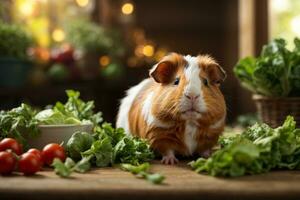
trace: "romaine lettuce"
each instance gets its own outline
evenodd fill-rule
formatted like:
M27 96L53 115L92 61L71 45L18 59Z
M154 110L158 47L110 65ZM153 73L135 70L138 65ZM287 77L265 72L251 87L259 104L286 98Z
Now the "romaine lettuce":
M242 59L238 62L234 68L235 75L240 81L243 86L253 92L267 96L273 96L277 97L280 96L284 97L291 96L300 96L300 40L297 38L294 39L295 48L291 51L286 48L286 44L285 40L281 39L276 39L272 41L268 44L263 47L261 54L257 58L249 57Z

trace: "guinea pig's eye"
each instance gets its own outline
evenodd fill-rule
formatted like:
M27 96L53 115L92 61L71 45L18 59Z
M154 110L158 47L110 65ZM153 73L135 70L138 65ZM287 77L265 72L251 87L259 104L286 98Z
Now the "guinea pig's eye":
M178 85L180 81L180 79L181 78L177 77L174 82L174 85Z
M203 84L206 86L208 86L208 80L204 78L203 79Z

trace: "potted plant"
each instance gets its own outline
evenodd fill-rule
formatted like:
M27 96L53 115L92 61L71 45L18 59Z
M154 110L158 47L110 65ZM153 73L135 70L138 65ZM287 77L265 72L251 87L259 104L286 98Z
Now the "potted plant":
M26 80L29 71L31 66L26 53L28 49L32 43L32 38L28 35L19 27L15 25L11 25L0 22L0 82L0 86L6 86L15 87L23 85Z
M295 37L294 42L295 46L293 50L288 50L286 47L286 41L283 39L275 39L263 47L261 54L257 57L247 57L240 60L234 68L234 73L243 86L254 93L253 98L256 103L258 114L262 121L269 124L270 126L277 127L283 122L287 115L293 115L298 125L300 125L300 40Z
M99 68L101 67L101 71L103 76L119 76L122 72L122 68L120 64L120 58L124 53L124 49L122 41L118 31L106 28L103 27L93 22L85 20L77 20L70 23L67 27L67 40L75 49L75 55L81 55L77 62L79 66L83 71L84 78L89 79L95 78L99 72ZM101 57L105 56L104 62L101 62Z

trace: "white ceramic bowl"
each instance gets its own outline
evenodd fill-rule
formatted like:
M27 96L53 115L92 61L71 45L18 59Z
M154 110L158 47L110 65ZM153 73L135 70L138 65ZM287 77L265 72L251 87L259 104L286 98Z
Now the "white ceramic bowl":
M92 132L93 126L92 124L73 125L69 124L71 125L39 125L38 127L41 133L38 137L28 139L29 146L33 148L36 148L41 149L46 145L50 143L56 143L61 144L63 141L65 145L69 139L72 135L74 133L77 131L84 131L90 133Z

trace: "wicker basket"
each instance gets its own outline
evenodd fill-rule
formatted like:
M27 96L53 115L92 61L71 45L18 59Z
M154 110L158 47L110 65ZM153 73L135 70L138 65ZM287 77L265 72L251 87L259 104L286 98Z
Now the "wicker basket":
M261 120L269 125L274 128L279 126L282 125L282 124L285 119L287 115L289 115L293 116L297 124L297 127L300 127L300 97L279 98L260 96L262 95L253 95L253 98L256 104L258 114Z

